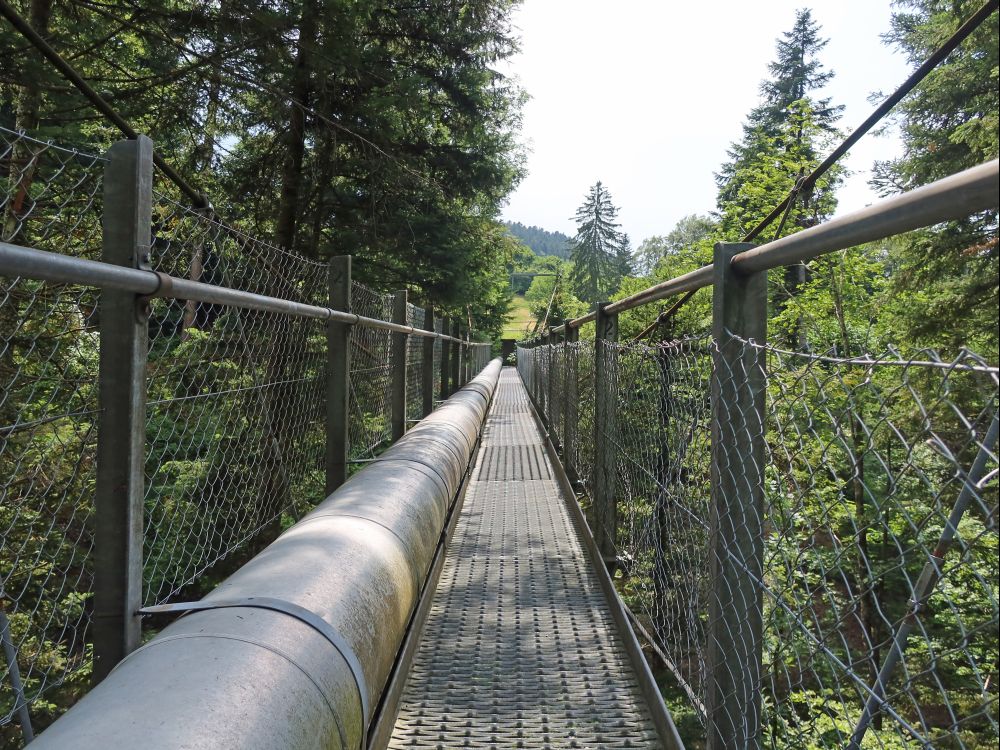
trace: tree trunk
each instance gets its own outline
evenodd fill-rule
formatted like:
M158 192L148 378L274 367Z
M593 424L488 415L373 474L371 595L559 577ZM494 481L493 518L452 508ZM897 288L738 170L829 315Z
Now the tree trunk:
M316 40L318 9L316 0L305 0L299 27L299 44L292 76L291 96L285 153L281 171L281 192L275 232L275 241L278 246L290 249L294 246L297 220L300 209L299 202L305 146L305 111L310 95L310 57L309 50Z
M194 150L193 165L195 174L211 170L215 152L215 138L218 127L218 114L221 102L221 75L218 67L212 65L209 80L209 86L202 140ZM189 280L197 282L201 280L204 267L204 241L212 242L199 232L199 240L193 248L189 271ZM200 303L188 299L184 305L181 328L181 340L185 341L189 338L188 329L195 327L198 321L197 314ZM225 17L228 11L229 2L222 2L220 6L220 16ZM211 55L217 55L220 44L216 38Z

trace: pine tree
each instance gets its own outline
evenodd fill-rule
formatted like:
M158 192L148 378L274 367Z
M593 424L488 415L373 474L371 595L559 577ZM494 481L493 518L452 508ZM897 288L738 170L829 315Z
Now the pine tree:
M591 304L608 299L620 282L621 277L620 254L627 240L615 221L619 209L612 204L610 194L599 180L590 190L584 202L578 209L574 217L578 228L575 238L571 258L573 265L570 280L575 295L581 300Z

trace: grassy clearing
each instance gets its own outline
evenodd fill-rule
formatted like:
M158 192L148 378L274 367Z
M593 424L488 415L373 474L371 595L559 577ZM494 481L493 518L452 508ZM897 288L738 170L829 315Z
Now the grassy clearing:
M526 302L523 296L519 295L515 295L512 299L508 314L507 321L504 327L502 337L519 339L523 337L526 332L530 330L534 323L534 319Z

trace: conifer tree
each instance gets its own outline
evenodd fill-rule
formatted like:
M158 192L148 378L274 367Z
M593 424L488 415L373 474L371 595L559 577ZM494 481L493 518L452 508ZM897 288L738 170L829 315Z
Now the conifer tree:
M831 133L843 107L831 105L829 98L814 99L811 94L832 80L833 72L825 70L817 57L829 41L820 37L820 27L812 18L810 10L798 10L792 30L783 34L776 44L776 59L768 65L772 78L760 83L761 103L748 114L741 141L733 144L728 152L730 158L715 177L719 186L718 207L723 216L723 228L733 234L754 225L792 188L800 174L817 162L824 133ZM811 207L803 200L788 229L812 225L835 207L834 202L822 207L816 216L816 203L823 195L823 186L836 184L836 179L829 178L813 191ZM755 170L746 168L754 164L762 164L776 156L792 156L779 170L781 178L768 187L766 196L762 196Z
M575 237L571 258L573 265L570 280L575 295L581 300L590 304L607 300L620 283L621 275L621 254L628 238L619 230L619 224L615 221L619 209L612 204L610 194L599 180L590 190L584 202L578 209L575 215L578 229Z
M889 306L894 332L916 346L943 347L954 353L961 347L972 347L995 363L998 351L997 309L1000 281L996 209L907 235L892 244ZM909 190L998 157L999 148L1000 96L997 11L988 19L943 62L900 105L904 154L897 160L876 164L874 186L886 194ZM914 66L923 61L979 7L979 2L942 3L925 0L901 1L886 40L904 52Z
M715 177L719 186L718 205L722 236L731 241L738 240L770 212L820 160L821 153L826 150L842 107L832 106L829 98L815 98L814 93L831 80L833 73L824 69L817 57L827 43L808 9L797 11L794 26L777 41L775 60L768 66L772 77L761 84L761 103L750 112L744 125L742 139L728 150L729 160ZM767 238L787 234L820 223L832 214L836 206L834 193L843 172L834 167L807 194L799 195L787 216L769 228ZM807 280L806 267L800 264L787 269L782 290L778 292L773 301L779 313ZM801 348L809 346L800 320L786 331L789 345Z
M622 280L634 274L636 264L630 238L626 234L622 234L622 242L616 253L615 265L618 277L616 286L620 286Z

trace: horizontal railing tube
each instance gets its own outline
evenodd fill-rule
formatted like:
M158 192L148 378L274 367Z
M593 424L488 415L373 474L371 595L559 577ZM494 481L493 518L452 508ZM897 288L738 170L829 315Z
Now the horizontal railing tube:
M110 747L141 747L147 750L234 747L244 750L361 748L442 537L449 508L465 476L500 373L499 359L490 362L482 373L201 601L155 609L190 610L121 662L106 679L36 739L32 747L101 750Z
M427 330L323 307L190 280L153 271L126 268L106 263L0 242L0 276L29 278L56 283L69 283L135 293L139 295L185 300L338 322L423 337L463 343L461 339Z
M996 208L1000 199L1000 160L989 162L904 193L885 199L865 208L736 255L731 262L734 270L744 275L802 262L830 252L857 246L949 220L960 219L980 211Z

